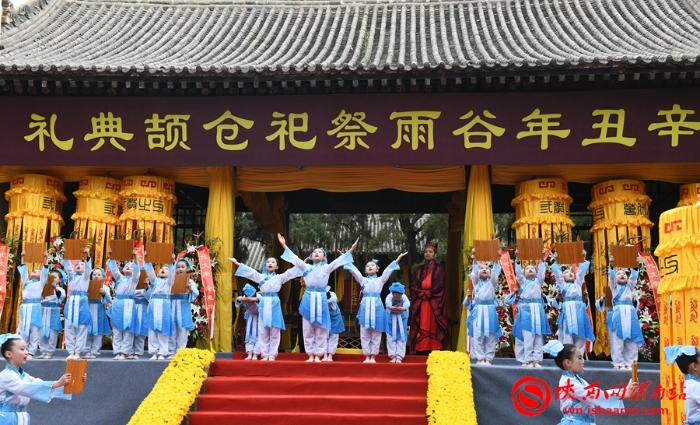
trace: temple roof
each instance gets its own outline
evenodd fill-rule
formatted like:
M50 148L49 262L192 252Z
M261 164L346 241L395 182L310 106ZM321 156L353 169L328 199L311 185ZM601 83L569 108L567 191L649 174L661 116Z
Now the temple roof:
M663 67L695 65L700 53L700 2L693 0L564 0L368 1L220 1L210 0L160 1L36 0L13 13L0 38L0 75L31 74L175 77L199 76L242 77L259 75L304 78L337 75L417 75L428 72L471 72L518 71L525 72L627 67Z

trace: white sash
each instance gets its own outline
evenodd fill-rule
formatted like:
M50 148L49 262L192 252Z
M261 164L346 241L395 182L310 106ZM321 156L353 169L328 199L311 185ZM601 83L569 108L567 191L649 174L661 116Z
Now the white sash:
M134 299L123 299L123 321L124 329L129 328L131 325L133 315Z
M153 316L154 326L155 330L162 331L163 319L163 305L164 299L156 298L151 301L153 308Z
M405 341L406 339L403 326L403 321L402 314L391 313L392 319L392 333L394 341L400 340ZM396 332L398 327L398 333Z

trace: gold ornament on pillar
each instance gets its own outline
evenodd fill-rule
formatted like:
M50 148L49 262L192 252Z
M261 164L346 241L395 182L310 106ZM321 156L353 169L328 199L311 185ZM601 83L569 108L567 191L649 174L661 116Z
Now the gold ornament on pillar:
M659 288L662 303L659 307L661 385L667 388L680 388L684 379L683 375L675 365L667 366L664 348L673 345L689 345L700 346L700 337L697 332L700 327L698 309L700 302L700 271L697 266L700 262L700 206L694 205L672 209L661 214L659 221L659 244L654 252L658 256L661 273ZM683 401L678 398L672 400L667 397L661 401L661 407L668 409L669 415L662 415L662 425L681 424L684 410Z
M592 187L591 194L592 201L588 207L593 216L593 225L590 231L593 237L594 248L592 253L595 266L595 296L601 296L608 284L608 275L607 268L609 252L608 247L614 244L627 243L640 244L644 252L650 248L650 230L654 225L649 219L649 206L652 200L646 195L645 185L642 181L632 180L613 180L597 184ZM596 330L596 340L594 346L594 351L596 355L603 353L610 354L610 344L608 332L605 323L605 314L597 311Z
M94 241L92 245L94 249L93 262L93 267L102 267L107 240L114 239L120 227L119 214L119 208L121 200L119 193L122 187L122 181L107 177L85 176L80 179L79 191L73 192L77 199L76 212L70 217L74 220L75 238L80 239L90 239Z
M64 221L61 216L62 207L66 200L63 192L64 182L57 178L44 175L25 174L14 176L11 181L10 188L5 194L5 198L9 201L9 212L5 217L7 224L6 238L7 242L22 240L22 245L14 255L19 255L27 242L34 243L48 242L51 237L59 236ZM17 288L21 286L11 284L14 273L9 272L6 290L5 306L2 312L2 322L5 332L13 331L17 328L19 309L21 302L21 290L13 291L13 287Z
M565 180L557 178L542 178L523 182L515 186L516 196L511 202L516 211L516 220L512 226L516 232L516 239L524 239L541 238L548 245L554 242L554 236L566 234L570 235L570 229L574 224L570 217L570 206L572 199L568 193L568 185Z
M145 176L132 176L124 178L121 192L123 211L120 217L122 224L121 230L129 239L135 230L144 230L147 240L157 242L172 242L172 227L176 221L172 218L174 206L177 202L174 180L166 178L147 175Z
M680 192L680 200L676 207L680 207L694 205L700 202L700 183L693 183L689 184L681 185Z

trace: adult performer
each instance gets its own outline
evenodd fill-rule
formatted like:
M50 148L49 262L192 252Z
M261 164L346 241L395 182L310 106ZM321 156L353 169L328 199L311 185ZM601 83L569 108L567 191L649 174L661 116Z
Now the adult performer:
M441 350L445 344L449 342L447 309L445 299L445 271L443 267L435 262L435 258L437 250L437 243L427 242L424 248L424 264L416 269L411 280L411 300L409 321L410 325L410 332L409 337L411 346L416 352L424 354L434 350Z

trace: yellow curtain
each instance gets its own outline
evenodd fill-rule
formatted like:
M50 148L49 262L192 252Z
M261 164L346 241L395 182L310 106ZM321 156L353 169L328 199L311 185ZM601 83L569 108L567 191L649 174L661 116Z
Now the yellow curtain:
M374 191L384 189L395 189L410 192L428 193L457 191L465 189L464 168L460 166L438 167L413 166L407 167L374 166L315 166L309 167L237 167L237 188L242 191L259 192L281 192L305 189L316 189L331 192L355 192Z
M12 176L10 188L5 194L5 198L9 201L9 211L5 218L8 223L6 237L8 246L14 240L21 239L23 244L14 255L19 255L24 248L24 242L47 242L52 237L60 236L60 229L64 222L61 217L62 207L66 200L63 193L64 187L64 182L57 178L45 175L23 174ZM8 270L8 276L5 305L0 320L5 332L15 332L19 322L19 307L21 303L21 286L14 282L14 270Z
M177 201L175 194L175 182L171 179L149 175L144 176L129 176L123 179L122 189L119 193L123 200L123 212L119 218L123 222L122 229L127 239L131 238L135 230L143 229L148 240L152 240L156 242L172 242L172 228L175 224L173 217L173 208Z
M566 180L555 178L546 178L527 181L515 185L515 192L516 196L511 203L516 212L516 220L512 226L516 231L516 239L529 238L543 238L545 244L551 244L553 237L557 234L570 233L570 229L574 225L573 221L569 218L572 199L568 194L568 186Z
M94 249L93 262L93 267L102 267L106 245L109 239L114 239L119 227L118 207L121 200L119 193L122 184L121 180L106 177L84 176L80 178L79 191L73 192L77 200L76 211L71 217L74 222L74 229L79 239L89 239L93 240L92 248Z
M680 191L680 200L676 207L688 206L697 204L700 200L700 183L689 183L681 186Z
M491 191L489 180L488 166L479 165L471 167L466 203L464 227L464 236L462 254L462 263L464 268L471 254L470 249L473 245L473 240L483 240L492 238L495 232L493 219ZM466 326L467 310L462 308L456 350L461 351L466 351ZM464 278L459 299L462 299L468 286L468 276L462 268Z
M210 175L209 197L205 225L205 237L210 238L219 237L221 246L216 259L219 266L215 276L216 289L215 322L213 348L217 351L228 352L232 351L232 277L232 264L228 259L234 255L234 230L235 200L236 192L234 171L232 167L208 167Z
M591 202L588 207L593 216L593 225L590 231L593 237L594 246L592 256L595 267L595 294L597 298L603 292L608 283L607 269L608 259L608 247L619 242L627 243L630 237L639 237L646 238L642 243L642 248L647 250L650 246L650 230L653 224L648 218L651 199L646 195L645 185L641 180L610 180L594 185L591 190ZM605 323L605 313L596 311L596 340L594 344L594 352L597 356L603 353L610 354L610 344L608 332ZM632 240L636 244L639 240Z

